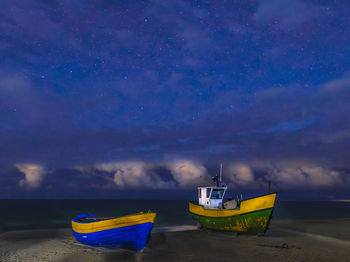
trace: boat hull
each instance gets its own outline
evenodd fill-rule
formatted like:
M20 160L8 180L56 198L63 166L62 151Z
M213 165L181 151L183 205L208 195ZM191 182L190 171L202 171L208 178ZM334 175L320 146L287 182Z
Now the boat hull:
M265 233L268 228L271 217L273 212L276 193L274 193L242 201L239 209L229 210L222 209L218 210L213 210L205 209L201 206L190 202L189 209L190 213L193 219L199 223L204 228L213 230L228 231L242 232L254 234Z
M200 225L204 228L215 230L226 231L244 232L254 234L265 233L267 229L270 218L272 213L272 209L265 209L267 210L262 210L246 214L229 217L205 217L194 214L191 214L192 218L200 223Z
M153 226L156 214L154 213L147 213L143 214L137 214L124 217L92 222L82 222L79 220L80 216L72 220L72 231L77 241L87 245L108 248L120 248L136 250L138 251L143 249L146 245Z
M72 230L75 237L78 241L84 244L94 246L99 246L109 248L120 248L137 250L141 250L147 245L148 238L153 226L153 223L145 223L143 224L135 225L133 226L123 227L105 230L89 233L79 233Z

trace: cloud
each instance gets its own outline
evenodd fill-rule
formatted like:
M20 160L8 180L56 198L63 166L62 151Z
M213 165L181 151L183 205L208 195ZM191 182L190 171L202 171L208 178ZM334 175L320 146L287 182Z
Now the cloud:
M177 188L188 188L186 187L197 185L201 176L206 174L206 168L200 164L190 160L176 160L178 161L168 162L149 163L138 161L128 161L104 163L99 164L94 166L97 170L101 170L113 173L114 175L114 183L120 188L145 188L162 189L179 187ZM171 179L165 180L157 170L160 168L165 168L169 170L171 174Z
M348 170L344 169L325 167L316 164L308 163L303 163L296 161L291 161L274 163L268 162L253 162L249 163L231 163L224 170L224 182L228 182L229 187L239 187L244 189L263 188L268 180L270 179L275 189L295 190L302 189L322 189L345 188L350 185Z
M197 185L200 177L206 174L206 169L203 165L190 160L178 160L180 161L171 162L166 164L166 166L170 169L171 173L173 176L174 180L178 183L179 187L184 188L192 186Z
M11 128L18 127L17 128L25 126L27 128L30 126L34 126L42 121L45 117L42 113L41 107L45 107L48 112L50 107L46 100L48 92L40 90L38 88L33 82L33 81L27 78L25 73L21 72L14 72L10 70L2 70L0 65L0 115L3 123L7 123L6 128L10 130Z
M4 95L13 94L17 95L24 91L25 92L27 91L25 90L29 88L28 83L23 77L18 74L1 74L0 83L0 92Z
M199 162L187 159L178 160L163 162L124 161L100 163L95 165L53 169L49 177L45 177L45 167L35 164L16 164L17 171L7 176L0 174L0 180L7 186L1 186L3 195L11 195L10 191L19 184L20 188L16 194L21 195L29 192L34 194L43 193L47 196L55 197L68 196L72 197L83 196L114 196L123 197L126 190L132 190L137 198L148 192L156 194L165 190L176 189L180 192L192 191L204 182L200 176L213 176L218 170L217 166L204 166L203 162ZM272 180L273 190L282 189L283 191L294 190L345 189L350 186L349 169L333 168L326 167L315 164L297 161L289 161L273 163L269 162L252 161L250 162L237 162L227 163L224 167L223 180L231 189L248 190L254 191L264 189L268 180ZM208 175L207 168L215 170Z
M321 14L324 9L313 2L297 0L264 1L247 3L246 1L237 2L194 4L187 1L156 1L146 2L128 2L122 5L104 2L100 4L63 2L59 4L28 1L20 5L13 1L5 1L0 9L0 30L3 36L0 40L2 59L0 65L0 145L1 162L8 164L32 162L46 163L58 166L91 165L97 162L112 162L133 159L160 161L166 155L192 158L195 154L198 159L235 160L262 158L268 160L298 156L313 159L324 158L334 165L348 165L350 118L344 117L350 113L348 78L331 80L343 73L349 65L346 53L348 49L344 28L348 28L344 14L349 13L338 5L322 3L324 7L330 8L335 15L325 19L324 27L315 22L311 27L306 26ZM299 28L296 34L273 34L259 25L274 24L275 19L282 28ZM266 50L281 50L280 59L267 60ZM155 179L148 168L129 171L133 173L146 172L150 180ZM122 182L128 170L120 169L117 177ZM190 64L197 70L188 70Z
M304 23L312 20L322 15L322 11L321 7L311 3L298 0L261 0L258 8L254 14L253 17L254 20L260 23L269 23L275 26L279 26L283 29L292 29Z
M267 171L270 173L264 177L269 180L279 187L287 189L318 188L333 188L337 187L341 188L347 185L344 184L346 174L342 174L341 172L327 168L316 166L308 165L298 166L288 165L290 166L278 167L274 167Z
M235 186L253 187L257 185L254 182L255 179L253 171L250 166L243 164L232 164L227 168L225 169L225 173L224 177L226 178L227 177L229 182L234 186Z
M296 131L301 130L309 126L314 122L310 120L303 120L305 121L293 122L294 121L288 122L282 122L275 125L271 127L269 127L263 130L257 132L266 133L285 132L292 131Z
M340 94L341 96L345 95L347 99L348 98L350 97L350 77L348 74L344 76L343 77L334 79L322 85L322 88L324 92L328 95L335 95L339 96Z
M42 166L35 164L15 164L16 168L21 172L25 174L25 178L19 181L19 185L22 187L26 187L32 189L38 188L40 185L44 177L45 173L45 168Z
M347 141L350 140L350 130L342 130L344 131L333 132L321 136L321 140L325 142L326 143L333 143L338 142L343 140Z
M120 162L102 163L95 166L96 169L105 171L110 172L114 174L114 182L118 187L123 189L128 188L145 188L143 189L152 188L165 189L174 187L174 183L171 181L166 181L162 180L160 176L151 170L156 166L142 162L126 161L124 162Z

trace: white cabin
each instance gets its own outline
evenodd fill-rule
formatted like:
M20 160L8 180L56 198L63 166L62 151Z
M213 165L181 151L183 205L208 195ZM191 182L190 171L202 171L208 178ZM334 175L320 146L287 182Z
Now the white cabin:
M198 187L198 199L199 205L203 205L205 209L221 209L224 196L227 189L227 187L219 187L213 186L211 187Z

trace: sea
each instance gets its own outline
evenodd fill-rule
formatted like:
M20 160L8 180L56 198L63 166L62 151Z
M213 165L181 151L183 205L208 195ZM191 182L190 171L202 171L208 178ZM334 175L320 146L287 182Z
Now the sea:
M86 199L82 200L50 199L2 199L0 202L0 232L15 230L57 228L65 228L70 227L72 218L80 214L94 214L97 216L114 216L116 217L150 210L157 213L155 226L165 226L192 225L196 224L192 220L188 212L188 201L184 200L124 200L120 199L116 200L96 200ZM290 201L276 200L273 218L277 220L296 219L350 219L350 202L324 201Z

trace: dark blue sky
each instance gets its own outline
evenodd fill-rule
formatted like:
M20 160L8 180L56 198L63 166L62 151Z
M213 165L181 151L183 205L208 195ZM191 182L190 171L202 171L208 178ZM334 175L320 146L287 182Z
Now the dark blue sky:
M49 197L59 195L74 195L78 186L88 195L118 194L126 189L170 189L187 190L197 185L199 175L211 175L218 163L224 162L226 178L232 187L243 189L259 188L270 178L278 188L346 190L350 187L349 161L350 149L350 5L348 1L313 1L291 0L249 1L182 1L178 0L128 1L4 1L0 2L0 193L6 197L34 195Z

